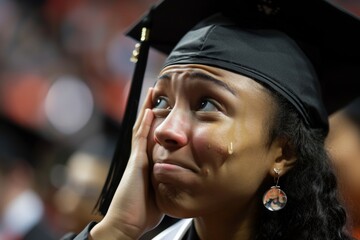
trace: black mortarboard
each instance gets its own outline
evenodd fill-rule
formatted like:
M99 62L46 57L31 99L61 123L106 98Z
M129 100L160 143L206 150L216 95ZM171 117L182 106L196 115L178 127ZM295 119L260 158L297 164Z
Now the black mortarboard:
M251 0L237 1L225 0L221 1L209 0L165 0L156 5L144 18L129 31L128 35L138 40L145 39L146 51L149 44L157 50L170 55L164 65L196 63L214 66L248 76L271 87L294 105L309 127L328 130L327 112L332 112L358 95L355 86L357 80L354 73L360 62L360 38L357 34L360 30L360 21L357 17L325 0L288 1L284 0ZM126 136L121 134L119 144L123 148L118 150L113 162L99 202L101 212L105 214L121 177L130 153L131 133ZM131 130L135 120L127 121L126 114L122 127ZM131 104L137 103L138 98L132 98L130 93L127 110ZM133 84L142 83L142 79L133 77ZM141 46L138 65L145 64L141 59ZM145 27L150 29L150 35L144 29L144 23L149 24ZM322 91L316 80L319 76ZM323 98L326 108L324 108L321 98ZM140 74L135 69L135 74Z

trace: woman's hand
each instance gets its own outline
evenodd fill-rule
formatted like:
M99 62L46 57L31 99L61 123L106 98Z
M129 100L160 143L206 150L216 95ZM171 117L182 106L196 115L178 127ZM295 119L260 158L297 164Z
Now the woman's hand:
M91 230L91 235L93 239L137 239L146 231L154 227L159 223L163 216L156 205L149 175L149 162L146 150L147 146L147 139L154 116L151 107L151 102L152 88L150 88L145 101L140 111L133 128L132 145L131 154L126 169L112 201L108 211L104 219Z

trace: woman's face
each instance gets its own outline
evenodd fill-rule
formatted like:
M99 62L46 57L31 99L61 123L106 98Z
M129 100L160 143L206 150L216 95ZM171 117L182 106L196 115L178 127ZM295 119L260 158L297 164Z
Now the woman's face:
M154 119L148 140L148 154L153 165L152 174L152 180L156 195L158 206L166 213L180 217L195 217L210 213L217 214L227 212L238 214L238 210L247 210L250 203L257 205L260 201L257 190L271 171L273 164L279 153L279 149L273 143L270 147L267 143L268 135L268 126L273 109L271 97L262 86L249 78L230 72L216 68L200 65L175 65L163 69L160 74L152 96Z

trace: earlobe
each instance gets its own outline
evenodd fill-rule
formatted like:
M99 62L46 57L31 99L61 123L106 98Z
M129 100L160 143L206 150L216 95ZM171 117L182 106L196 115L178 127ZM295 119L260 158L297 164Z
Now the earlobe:
M282 176L289 170L293 167L296 161L296 158L294 157L291 159L285 159L283 158L275 161L272 165L271 169L269 169L270 175L274 177L276 176L276 172L273 170L275 169L279 170L279 175Z

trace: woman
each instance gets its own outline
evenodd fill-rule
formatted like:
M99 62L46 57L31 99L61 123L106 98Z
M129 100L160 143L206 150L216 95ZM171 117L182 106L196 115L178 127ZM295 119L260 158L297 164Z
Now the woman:
M348 213L348 227L356 239L360 239L360 211L358 205L360 198L360 152L359 148L360 144L360 134L359 130L360 116L360 97L347 106L331 115L329 119L330 127L330 131L326 141L326 146L329 152L336 171L336 175L338 179L340 192Z
M137 239L158 224L164 215L183 219L154 239L240 239L244 240L259 239L351 239L344 230L346 215L337 199L336 180L323 144L328 130L327 115L321 99L319 85L313 66L298 44L283 32L273 29L243 28L226 17L215 15L204 21L185 34L169 55L154 87L150 88L133 129L131 155L124 174L105 217L101 222L91 224L76 239L86 239L89 235L91 239ZM269 198L282 201L272 206L266 207Z

